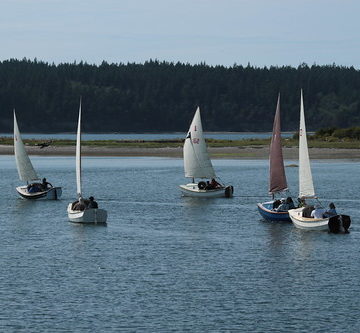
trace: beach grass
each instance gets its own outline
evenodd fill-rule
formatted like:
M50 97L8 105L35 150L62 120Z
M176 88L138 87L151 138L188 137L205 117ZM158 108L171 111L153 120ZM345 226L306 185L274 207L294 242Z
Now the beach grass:
M183 146L184 140L182 139L174 139L170 140L92 140L82 141L83 146L97 147L118 148L175 148ZM234 147L245 148L250 147L255 148L259 148L270 145L270 138L268 139L253 139L231 140L206 139L207 145L210 147ZM360 148L360 140L344 140L330 141L310 138L308 141L309 148L324 148L347 149L356 149ZM75 140L45 140L48 143L53 146L73 146L76 144ZM289 138L283 139L283 146L291 148L294 147L298 147L298 140ZM37 146L44 142L43 140L25 139L24 142L26 146ZM0 137L0 145L13 145L13 139L8 137Z

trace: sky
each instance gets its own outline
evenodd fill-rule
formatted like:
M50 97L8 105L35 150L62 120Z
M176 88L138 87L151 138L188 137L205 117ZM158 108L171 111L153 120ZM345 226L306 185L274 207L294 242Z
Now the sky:
M94 0L0 0L0 61L12 58L20 59L24 58L41 60L52 63L77 62L82 61L93 64L99 64L103 61L110 63L142 63L150 59L162 61L196 64L202 62L211 65L231 66L235 64L242 65L250 64L257 67L290 65L295 67L303 63L320 65L331 64L360 68L360 0L354 0Z

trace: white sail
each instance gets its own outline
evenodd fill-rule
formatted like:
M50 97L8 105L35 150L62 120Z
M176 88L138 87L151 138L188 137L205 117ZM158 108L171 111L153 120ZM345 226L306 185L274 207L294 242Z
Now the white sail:
M27 154L20 134L16 119L15 110L14 111L14 150L16 163L19 176L20 180L28 182L34 180L39 179Z
M304 111L303 96L302 89L301 91L301 95L300 118L299 141L299 197L303 198L304 197L314 197L315 195L312 176L309 157L307 140Z
M194 178L216 178L216 177L207 149L206 143L204 139L199 106L196 111L188 133L185 140L183 151L184 159L184 163L185 177Z
M78 197L82 197L81 182L81 98L80 100L79 112L78 121L77 133L76 148L76 177L77 189L77 193Z

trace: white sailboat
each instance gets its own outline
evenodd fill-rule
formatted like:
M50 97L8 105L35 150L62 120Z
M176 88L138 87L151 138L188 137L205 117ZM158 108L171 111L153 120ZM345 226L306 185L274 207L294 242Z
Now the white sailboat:
M61 187L55 187L48 183L44 177L42 184L40 181L40 179L37 174L25 149L25 147L21 137L17 122L16 115L14 109L14 153L18 172L20 180L27 182L27 185L23 186L15 187L20 196L27 199L46 199L55 200L61 197L62 191Z
M218 197L231 197L233 194L233 186L225 186L216 181L216 175L209 157L205 140L203 136L203 132L199 106L196 111L184 143L183 152L185 177L192 178L192 182L184 185L179 186L184 196L188 196L205 198ZM195 178L206 179L212 180L205 182L206 181L195 182Z
M107 211L103 209L95 208L87 208L88 200L84 200L82 191L81 174L81 99L80 101L77 132L76 149L76 176L77 192L78 200L72 203L69 203L67 210L69 219L71 222L80 223L97 224L102 223L106 223L107 219ZM81 203L80 207L76 203Z
M312 176L309 156L305 123L303 96L302 89L301 91L300 117L299 140L299 198L304 202L308 199L316 199ZM309 206L305 206L295 209L289 210L289 215L295 227L302 229L311 230L342 230L347 231L351 223L349 215L338 215L328 218L321 217L317 218L312 217L305 211L308 210ZM314 208L313 206L310 210ZM324 213L325 209L323 209Z

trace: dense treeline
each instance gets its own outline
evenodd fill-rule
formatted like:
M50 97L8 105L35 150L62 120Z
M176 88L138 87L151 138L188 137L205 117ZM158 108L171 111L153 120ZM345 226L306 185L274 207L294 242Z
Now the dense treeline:
M360 125L360 72L352 67L302 65L297 68L289 67L270 67L261 68L235 65L231 67L183 64L152 61L141 64L110 64L103 62L100 66L83 63L63 64L55 65L28 59L0 61L0 132L12 132L13 124L12 109L16 109L19 125L22 132L74 132L76 126L79 97L83 98L83 126L85 132L167 131L177 131L186 132L197 105L201 107L204 127L206 131L271 131L278 91L281 91L282 130L292 130L298 129L300 88L303 88L307 128L313 131L327 127L347 127Z
M314 136L315 139L320 138L328 140L326 141L342 139L341 140L347 139L345 140L360 140L360 127L342 128L343 129L332 127L331 128L327 128L321 129L317 131L316 132Z

